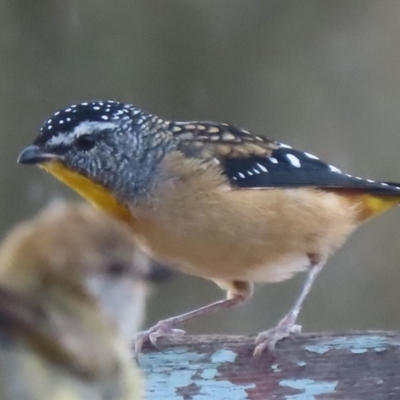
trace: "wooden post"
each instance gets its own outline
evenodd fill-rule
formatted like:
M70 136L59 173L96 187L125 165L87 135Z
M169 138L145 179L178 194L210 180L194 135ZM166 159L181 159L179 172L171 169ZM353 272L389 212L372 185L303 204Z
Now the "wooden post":
M274 352L267 351L260 357L254 358L252 354L254 347L254 337L232 336L186 336L173 340L165 338L159 340L158 350L147 345L138 360L147 380L147 400L264 400L275 399L296 400L355 399L372 400L400 399L400 333L388 332L357 332L341 334L306 334L295 336L280 342Z

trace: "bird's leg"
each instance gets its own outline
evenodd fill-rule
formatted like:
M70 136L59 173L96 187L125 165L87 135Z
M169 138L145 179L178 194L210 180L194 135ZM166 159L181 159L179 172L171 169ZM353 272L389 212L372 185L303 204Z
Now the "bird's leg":
M138 333L135 338L134 345L134 353L136 358L139 354L144 343L148 340L154 345L156 345L157 338L168 335L182 335L186 332L181 329L177 329L173 327L203 316L242 304L245 301L252 295L252 287L250 284L243 282L235 282L231 285L232 289L228 291L227 299L221 300L183 314L160 321L155 325L147 330Z
M256 347L254 351L254 355L257 356L261 354L265 348L274 349L277 342L287 337L292 333L301 333L302 325L297 325L296 322L297 318L306 297L310 291L315 280L318 274L321 270L324 264L325 263L319 262L317 257L313 255L309 255L311 263L311 267L308 273L307 279L297 300L290 310L279 322L276 327L273 328L264 332L259 333L256 339Z

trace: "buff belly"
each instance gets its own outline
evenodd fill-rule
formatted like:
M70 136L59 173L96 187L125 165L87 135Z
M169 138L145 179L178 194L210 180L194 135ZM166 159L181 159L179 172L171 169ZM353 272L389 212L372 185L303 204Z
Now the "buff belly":
M347 237L355 227L357 210L345 199L332 193L307 189L284 190L275 190L215 192L189 200L191 205L195 204L194 211L186 214L184 205L179 203L183 198L177 198L177 189L173 194L174 198L160 203L151 209L151 213L138 209L132 210L137 218L132 227L140 244L157 260L167 263L183 272L216 280L235 280L255 282L273 282L290 278L294 273L305 270L310 264L309 255L316 255L322 262L336 249L341 246ZM168 209L168 204L174 203L176 207ZM223 202L226 207L219 207L218 202Z

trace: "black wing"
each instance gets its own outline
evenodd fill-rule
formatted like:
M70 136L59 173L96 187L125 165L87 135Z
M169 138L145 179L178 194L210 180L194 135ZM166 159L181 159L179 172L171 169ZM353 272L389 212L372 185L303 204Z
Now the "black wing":
M311 187L330 189L363 190L385 194L395 194L400 195L400 183L379 182L344 173L333 165L327 164L312 154L300 151L281 143L274 142L246 131L227 124L218 124L210 122L170 122L170 128L174 135L180 139L179 149L190 157L218 160L225 174L234 188L288 188Z
M396 194L400 195L400 184L370 180L344 173L337 168L322 161L312 154L293 149L288 146L281 144L279 148L273 151L270 156L264 157L250 156L246 158L225 158L223 162L224 171L233 186L241 188L280 188L316 187L320 188L367 190L373 192L378 192L384 194Z

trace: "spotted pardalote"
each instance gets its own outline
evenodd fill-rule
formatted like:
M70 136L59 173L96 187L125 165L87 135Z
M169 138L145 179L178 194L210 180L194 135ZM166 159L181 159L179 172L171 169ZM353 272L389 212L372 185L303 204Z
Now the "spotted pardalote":
M290 278L296 272L308 270L308 277L302 293L293 307L274 329L259 334L255 353L260 354L266 346L273 348L276 342L300 328L295 323L302 304L316 277L330 254L340 247L353 230L364 221L389 209L400 202L400 184L372 181L347 174L313 155L228 124L196 121L167 121L127 104L110 101L95 101L73 105L57 112L45 122L39 135L20 155L19 163L39 165L94 204L128 225L137 243L156 259L187 273L211 279L228 292L228 298L197 310L162 321L138 337L136 349L148 338L153 341L161 334L174 331L174 326L201 315L241 303L251 295L253 282L275 282Z

